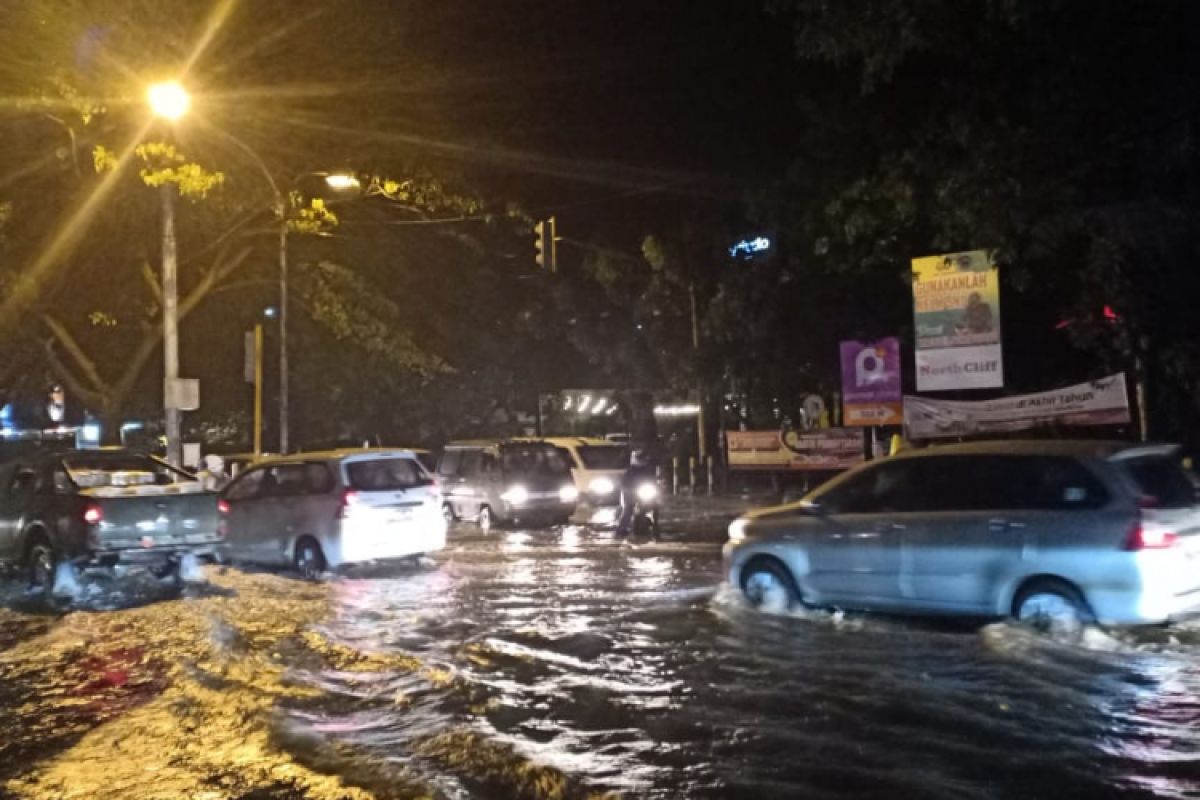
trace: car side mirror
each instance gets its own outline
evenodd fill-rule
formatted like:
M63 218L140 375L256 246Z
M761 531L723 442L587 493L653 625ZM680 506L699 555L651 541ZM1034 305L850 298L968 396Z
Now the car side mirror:
M801 501L798 506L802 512L813 516L824 517L828 515L828 510L820 503L813 501Z

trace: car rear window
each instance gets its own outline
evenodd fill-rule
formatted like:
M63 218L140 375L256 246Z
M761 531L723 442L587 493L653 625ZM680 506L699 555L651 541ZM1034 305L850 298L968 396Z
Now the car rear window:
M1172 458L1161 456L1155 456L1120 461L1128 475L1129 474L1140 491L1158 507L1171 508L1187 507L1196 504L1197 490L1182 466Z
M345 464L349 488L362 491L383 491L408 489L431 484L432 480L415 459L399 458L389 458L354 461Z
M577 451L584 468L598 470L623 470L629 466L629 451L627 447L616 445L590 445L579 447Z

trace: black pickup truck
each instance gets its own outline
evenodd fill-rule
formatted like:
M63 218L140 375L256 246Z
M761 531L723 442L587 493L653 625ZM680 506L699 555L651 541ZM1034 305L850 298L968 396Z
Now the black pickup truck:
M160 575L178 574L187 557L213 558L221 541L216 494L207 491L191 476L151 456L123 449L98 449L34 453L0 465L0 561L23 568L31 585L52 596L58 564L68 564L78 569L141 565Z

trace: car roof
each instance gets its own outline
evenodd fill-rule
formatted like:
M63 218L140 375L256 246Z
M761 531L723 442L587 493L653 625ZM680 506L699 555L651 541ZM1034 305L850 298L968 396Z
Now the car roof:
M1179 449L1178 445L1162 443L1145 443L1105 440L994 440L935 445L923 449L901 451L895 457L916 458L944 455L1034 455L1061 456L1107 460L1132 458L1153 455L1171 455Z
M415 457L428 451L417 449L396 447L398 448L346 448L296 453L288 455L278 455L264 456L255 462L255 466L270 463L293 462L309 460L338 460L352 456L365 455L374 455L385 456L390 455Z
M548 443L559 447L576 446L590 446L623 447L623 444L595 437L515 437L509 441L524 443Z
M469 448L482 448L497 447L509 445L519 445L542 444L549 446L557 446L546 438L528 437L511 437L509 438L481 439L452 441L446 445L444 449Z

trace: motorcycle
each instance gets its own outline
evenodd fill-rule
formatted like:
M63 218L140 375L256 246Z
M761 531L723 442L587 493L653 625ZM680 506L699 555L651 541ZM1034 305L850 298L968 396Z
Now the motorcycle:
M659 531L659 514L661 499L661 491L654 481L645 481L637 486L634 492L634 503L631 530L634 537L646 537L657 539Z

